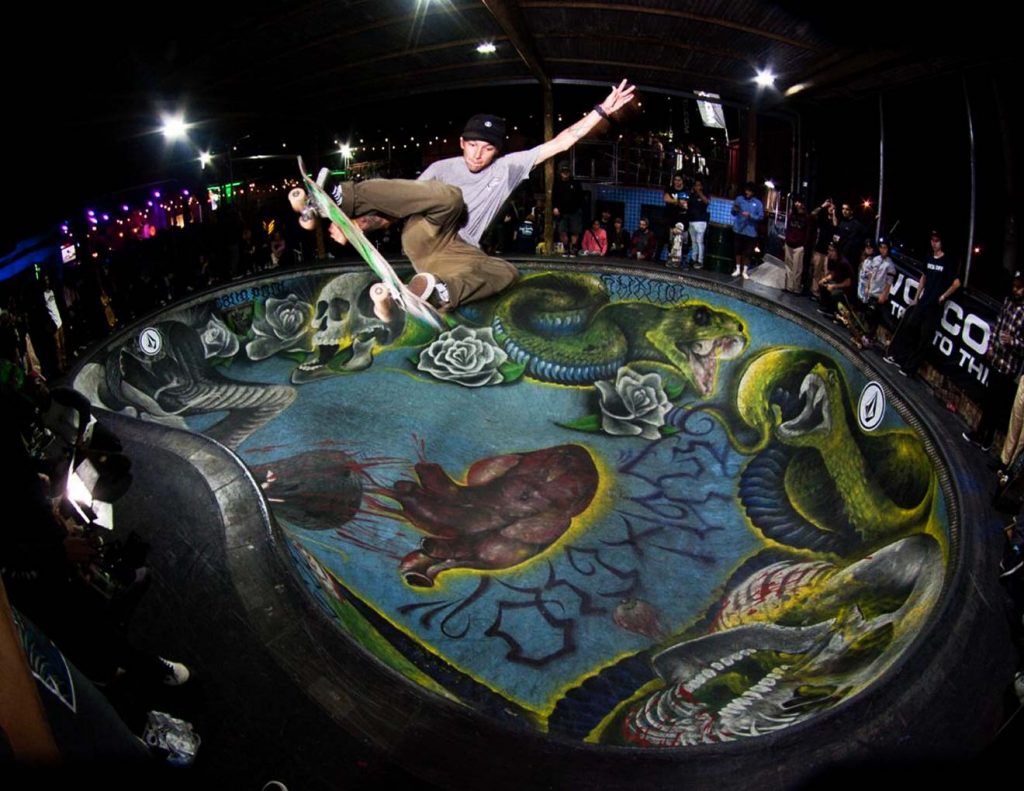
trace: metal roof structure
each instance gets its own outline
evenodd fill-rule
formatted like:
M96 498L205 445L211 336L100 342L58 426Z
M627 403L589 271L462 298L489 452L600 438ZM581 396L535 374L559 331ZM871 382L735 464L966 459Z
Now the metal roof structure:
M62 188L78 200L157 180L172 161L152 144L160 112L181 108L222 146L262 129L314 131L322 140L355 117L372 118L435 98L438 117L464 117L465 104L450 112L458 93L507 86L607 85L625 76L643 91L687 95L699 90L721 94L723 103L787 111L833 105L934 76L1010 59L1009 27L995 24L984 3L952 24L939 16L896 18L882 2L871 0L824 13L821 3L697 0L316 0L201 3L185 0L156 10L126 4L98 9L79 5L57 13L42 5L22 9L18 31L0 54L9 76L8 171L16 183L36 179L41 166L72 167L74 175ZM757 69L770 68L776 75L775 88L759 92L752 83ZM494 44L493 53L477 52L482 43Z

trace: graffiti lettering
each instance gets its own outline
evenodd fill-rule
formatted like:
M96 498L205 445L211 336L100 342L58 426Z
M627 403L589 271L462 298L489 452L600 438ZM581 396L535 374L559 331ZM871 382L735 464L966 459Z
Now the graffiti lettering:
M279 297L286 292L285 284L280 282L244 289L216 298L215 303L216 310L223 310L243 304L250 303L259 299L265 299L272 296Z

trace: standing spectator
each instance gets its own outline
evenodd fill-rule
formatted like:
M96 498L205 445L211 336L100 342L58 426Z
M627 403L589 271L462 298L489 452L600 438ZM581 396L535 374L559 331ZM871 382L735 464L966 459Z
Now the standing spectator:
M558 219L557 228L565 255L572 257L576 254L580 234L582 230L584 194L581 184L573 178L568 161L564 160L559 163L559 177L553 186L552 196L553 216Z
M653 261L655 257L658 245L657 239L654 233L649 227L649 220L645 217L640 219L638 229L632 236L630 247L630 257L639 260Z
M688 216L688 208L689 194L686 188L682 171L675 173L669 186L664 189L663 201L666 206L665 219L669 229L667 241L670 249L675 241L683 239L683 235L675 233L677 226L681 224L685 232Z
M792 198L792 204L787 220L785 235L785 290L797 294L802 293L803 271L805 248L810 240L811 216L807 210L802 197L795 194Z
M515 247L518 253L533 254L536 252L536 231L535 222L536 218L532 210L519 225L515 233Z
M709 216L709 200L704 191L703 181L699 178L694 181L688 200L688 226L691 249L691 257L694 268L699 269L703 267L705 252L704 240Z
M1006 425L1016 390L1016 381L1024 362L1024 277L1017 275L1013 281L1010 295L1004 300L992 330L986 354L990 367L987 395L983 402L981 419L974 431L962 433L963 438L987 452L990 448L997 428Z
M867 235L866 228L855 215L853 207L850 203L844 202L841 207L841 217L839 221L837 230L838 236L837 242L841 253L850 262L859 261L858 257Z
M269 268L288 267L292 264L291 251L288 249L286 241L280 231L275 230L271 235L270 242L270 259Z
M66 368L66 356L64 324L55 293L48 275L44 275L42 297L51 326L51 335L55 357L54 362L57 372L62 373Z
M855 270L857 273L861 272L866 262L869 261L875 257L875 247L873 241L870 239L866 239L860 251Z
M896 276L895 264L890 256L890 247L886 240L880 239L878 243L878 254L864 261L859 272L857 297L863 306L864 322L866 326L865 333L860 339L861 349L873 346L876 342L875 336L884 306L888 304L890 292Z
M755 248L757 237L757 224L764 216L764 210L762 202L754 196L756 185L752 182L747 182L744 187L743 194L735 198L731 211L734 218L733 223L736 265L732 273L733 277L740 276L744 279L749 279L748 268Z
M610 234L613 222L611 212L607 208L600 210L600 225L606 232Z
M1010 414L1009 423L1000 455L1000 486L1005 484L1006 471L1013 465L1015 460L1024 449L1024 376L1021 376L1017 386Z
M252 274L255 268L257 255L257 247L250 227L247 225L242 228L239 245L239 269L242 274L247 276Z
M499 254L506 251L511 250L513 241L519 225L519 213L514 200L510 198L506 203L501 213L501 221L498 228L495 253Z
M599 219L595 219L592 223L591 227L584 232L582 239L582 254L595 256L606 256L608 249L608 240L606 231L602 227Z
M811 212L813 223L812 237L813 242L811 276L810 284L811 298L817 300L819 296L820 282L827 270L827 258L828 246L836 237L838 225L834 203L829 196L818 208Z
M623 218L617 217L612 224L612 228L608 230L608 255L616 257L628 257L631 245L631 235L624 227Z
M919 366L932 343L933 336L941 318L943 307L947 299L960 288L961 283L955 265L943 251L941 234L933 230L930 239L932 254L927 260L914 300L907 309L889 346L889 353L883 358L885 362L898 366L901 374L909 377L915 375Z

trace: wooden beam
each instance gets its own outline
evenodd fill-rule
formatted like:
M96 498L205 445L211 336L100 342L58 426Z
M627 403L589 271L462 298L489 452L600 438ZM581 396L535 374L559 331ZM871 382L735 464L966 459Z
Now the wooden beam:
M501 27L521 58L541 85L550 87L550 80L521 10L516 0L482 0L483 4Z

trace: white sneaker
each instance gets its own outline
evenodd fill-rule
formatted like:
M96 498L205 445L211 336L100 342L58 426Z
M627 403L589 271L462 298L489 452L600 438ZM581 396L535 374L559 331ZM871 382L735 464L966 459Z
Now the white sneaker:
M450 295L445 283L437 279L432 273L418 273L411 278L408 285L410 290L422 299L436 308L441 308L450 302Z
M732 277L736 277L740 275L741 273L741 268L738 264L734 269L731 275Z
M742 267L742 279L746 280L750 278L749 277L748 271L746 267Z
M157 658L165 672L162 679L164 685L171 686L180 686L186 683L189 679L191 675L189 668L184 664L168 660L158 656Z

